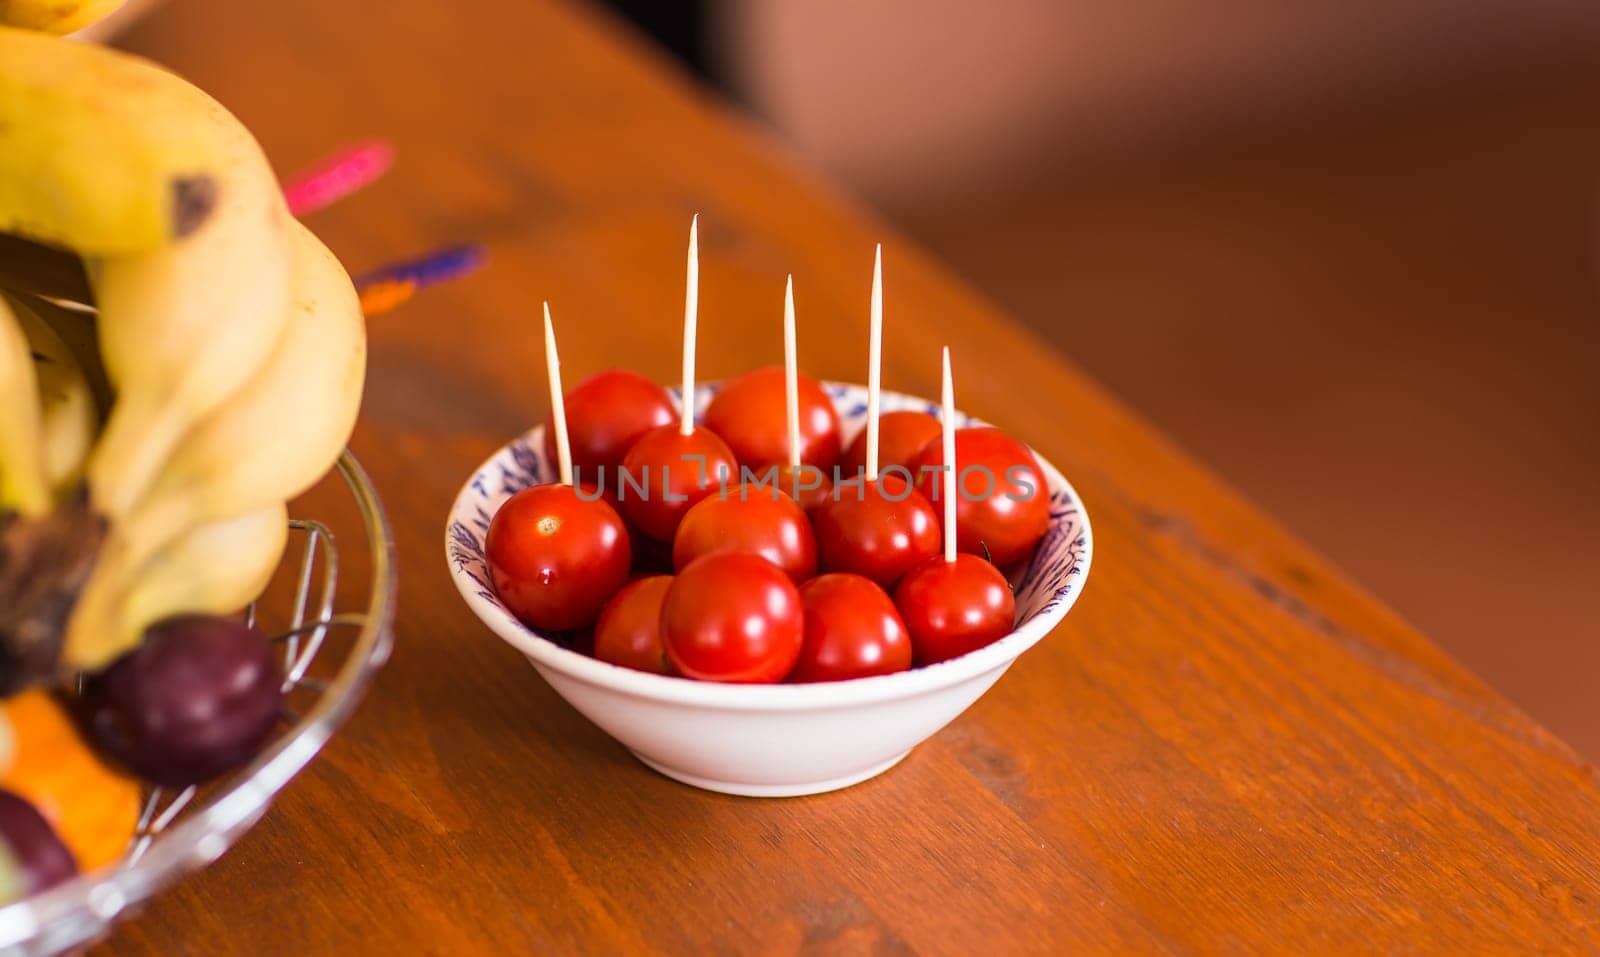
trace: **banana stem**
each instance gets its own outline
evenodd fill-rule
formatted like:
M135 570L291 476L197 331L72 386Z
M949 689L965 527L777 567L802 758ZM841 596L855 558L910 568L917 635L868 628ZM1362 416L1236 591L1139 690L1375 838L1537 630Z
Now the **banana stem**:
M86 496L80 493L50 514L37 520L10 514L0 517L0 696L6 696L24 688L57 676L67 621L97 559L107 531L106 523L88 509Z

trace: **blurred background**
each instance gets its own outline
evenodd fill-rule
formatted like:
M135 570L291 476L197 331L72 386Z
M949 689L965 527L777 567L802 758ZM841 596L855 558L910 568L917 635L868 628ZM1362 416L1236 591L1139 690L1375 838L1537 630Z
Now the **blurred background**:
M1600 312L1597 308L1597 199L1600 195L1600 4L1590 0L1061 0L711 0L673 5L617 0L609 5L731 96L801 156L877 208L1321 550L1460 659L1589 756L1600 758L1600 492Z

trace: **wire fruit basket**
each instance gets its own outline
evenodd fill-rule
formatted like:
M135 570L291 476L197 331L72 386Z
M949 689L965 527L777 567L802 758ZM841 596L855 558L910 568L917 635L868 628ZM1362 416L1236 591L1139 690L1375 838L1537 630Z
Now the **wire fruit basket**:
M0 908L0 955L53 955L91 942L168 884L215 861L263 815L278 792L309 763L354 708L367 684L388 658L392 648L396 576L391 532L375 489L357 461L347 450L335 467L354 499L370 552L370 581L350 611L338 610L339 551L333 532L320 521L293 520L285 562L298 562L292 601L281 619L255 622L282 647L286 680L284 727L248 766L219 781L179 790L147 788L137 830L121 861ZM253 606L246 612L254 622L258 610Z

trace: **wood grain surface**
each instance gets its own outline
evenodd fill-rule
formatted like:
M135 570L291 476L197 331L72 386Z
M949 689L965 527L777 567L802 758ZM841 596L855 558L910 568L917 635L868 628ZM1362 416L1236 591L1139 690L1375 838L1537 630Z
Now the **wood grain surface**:
M1600 801L1594 770L1084 378L1061 354L1017 327L873 217L817 180L641 42L589 9L541 2L227 3L175 0L126 37L126 44L181 71L240 113L284 173L366 136L391 137L400 161L380 186L309 220L355 272L450 241L486 242L490 267L373 323L370 387L353 447L377 480L396 525L403 583L397 651L357 716L238 847L206 872L168 892L106 943L113 953L898 952L1582 951L1600 948ZM561 318L568 376L620 364L668 381L676 369L684 229L691 211L702 214L701 375L718 378L779 359L782 277L795 273L803 365L817 377L861 379L872 242L885 241L887 387L934 395L940 344L953 347L967 410L1006 426L1058 464L1081 489L1097 531L1097 562L1080 605L981 701L890 773L846 792L766 802L702 793L651 773L561 701L512 649L491 636L456 598L442 554L443 516L460 483L496 446L544 415L536 307L547 297Z

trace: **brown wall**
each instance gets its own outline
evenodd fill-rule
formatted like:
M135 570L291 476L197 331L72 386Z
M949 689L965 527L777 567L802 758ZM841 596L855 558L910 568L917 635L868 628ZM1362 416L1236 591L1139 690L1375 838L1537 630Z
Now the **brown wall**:
M1426 97L1514 66L1590 56L1600 32L1600 4L1590 0L1007 0L723 0L716 16L727 67L753 105L806 153L871 198L895 207L924 205L930 197L979 197L995 179L1019 169L1159 149L1328 109L1363 108Z

